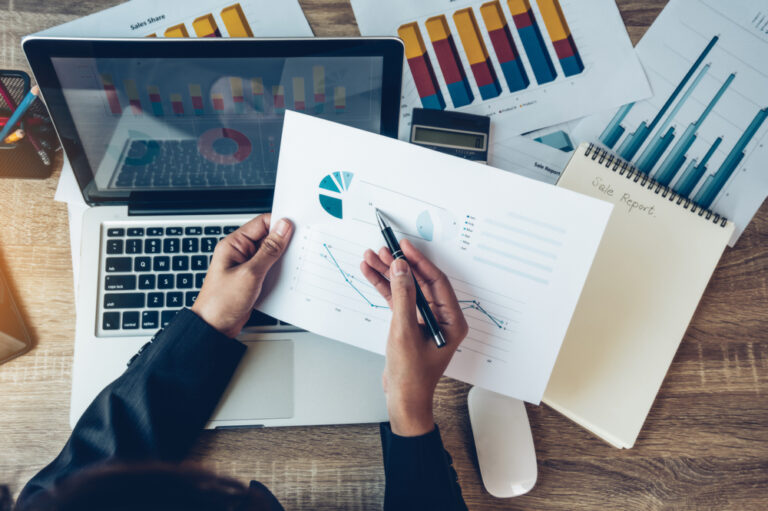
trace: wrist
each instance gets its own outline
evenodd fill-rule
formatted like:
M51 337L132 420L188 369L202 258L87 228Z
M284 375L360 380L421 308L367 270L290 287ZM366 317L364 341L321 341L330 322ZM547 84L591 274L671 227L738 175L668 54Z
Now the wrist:
M239 333L239 329L237 330L230 324L224 324L219 316L213 313L205 307L201 305L196 301L190 309L194 313L212 328L216 330L223 335L230 338L235 338Z
M429 405L413 406L405 406L401 404L388 403L388 413L390 420L390 425L393 432L400 436L409 437L420 436L429 433L434 430L435 424L431 402Z

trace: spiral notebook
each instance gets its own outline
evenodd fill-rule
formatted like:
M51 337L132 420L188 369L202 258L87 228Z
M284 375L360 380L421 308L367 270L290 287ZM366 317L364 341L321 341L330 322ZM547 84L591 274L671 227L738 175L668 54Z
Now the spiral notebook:
M632 448L702 295L734 228L732 223L680 196L616 157L590 144L583 144L576 150L557 186L615 203L614 209L574 314L543 398L545 403L617 448Z

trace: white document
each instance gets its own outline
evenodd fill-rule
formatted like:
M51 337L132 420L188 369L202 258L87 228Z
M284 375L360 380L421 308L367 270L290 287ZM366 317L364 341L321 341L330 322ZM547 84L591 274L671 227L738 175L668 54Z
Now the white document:
M238 2L231 0L133 0L44 31L35 35L71 37L161 37L165 36L182 37L292 37L313 36L312 31L297 0L242 0Z
M445 375L533 403L539 403L613 205L524 177L406 143L289 111L285 118L272 219L290 218L296 227L292 242L265 287L265 298L256 306L259 310L307 330L383 355L391 314L385 302L358 271L364 250L384 245L375 220L374 206L382 210L391 220L397 236L410 239L450 277L471 328Z
M72 168L66 156L64 156L62 169L58 184L54 198L55 201L62 202L67 204L70 236L75 304L77 304L77 296L80 260L80 251L82 236L82 232L83 216L88 207L84 200L81 192L75 178Z
M589 117L580 123L574 132L577 142L588 141L600 144L682 195L734 222L736 229L730 243L734 244L768 195L768 174L765 167L768 160L768 32L764 29L768 16L768 1L724 2L717 0L673 0L665 8L637 46L637 52L648 74L654 94L653 98Z
M503 125L498 127L492 126L489 156L489 164L494 167L513 172L520 175L554 185L569 162L572 152L564 152L544 143L522 136L504 136L505 128Z
M400 139L408 139L412 109L416 107L453 109L464 112L491 116L495 123L508 123L511 134L516 135L574 119L650 96L651 92L614 0L525 0L486 2L474 0L351 0L361 33L370 36L399 35L406 44Z

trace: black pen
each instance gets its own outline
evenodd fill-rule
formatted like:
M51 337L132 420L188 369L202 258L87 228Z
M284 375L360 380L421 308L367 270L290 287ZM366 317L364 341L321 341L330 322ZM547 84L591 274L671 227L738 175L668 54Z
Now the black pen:
M438 348L443 347L446 343L443 335L427 301L420 288L414 274L413 278L416 290L416 297L417 307ZM402 259L407 261L391 228L380 211L376 208L376 214L379 226L386 243L394 259Z

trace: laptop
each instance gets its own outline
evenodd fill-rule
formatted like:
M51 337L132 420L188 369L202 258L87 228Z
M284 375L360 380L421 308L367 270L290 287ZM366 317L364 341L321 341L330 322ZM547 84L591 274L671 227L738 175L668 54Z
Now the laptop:
M79 39L30 36L22 44L89 210L84 215L70 419L73 426L95 396L123 372L129 359L182 308L192 306L203 283L213 250L220 239L257 215L271 209L284 113L288 108L391 137L397 136L404 49L398 38L296 39ZM207 427L214 428L364 423L387 420L381 381L384 358L295 328L255 311L239 339L249 348Z

